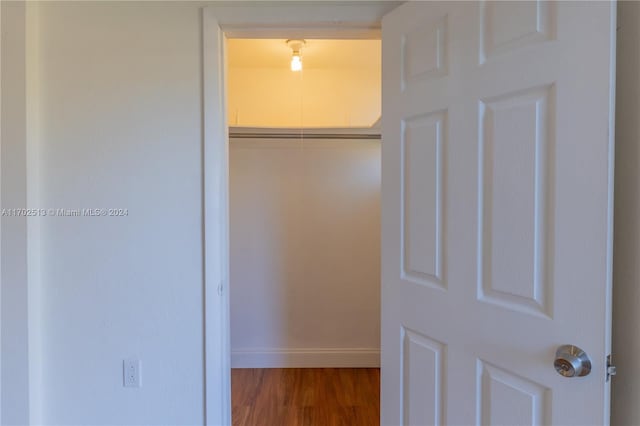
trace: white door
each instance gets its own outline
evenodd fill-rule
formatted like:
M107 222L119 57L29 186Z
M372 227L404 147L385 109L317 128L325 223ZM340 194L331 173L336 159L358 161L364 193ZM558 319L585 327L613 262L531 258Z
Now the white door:
M609 383L606 376L606 358L610 351L613 116L615 61L615 3L555 3L541 2L408 3L391 12L383 21L382 346L382 424L389 425L601 425L609 423ZM565 343L583 348L593 363L589 376L565 378L554 369L555 350Z

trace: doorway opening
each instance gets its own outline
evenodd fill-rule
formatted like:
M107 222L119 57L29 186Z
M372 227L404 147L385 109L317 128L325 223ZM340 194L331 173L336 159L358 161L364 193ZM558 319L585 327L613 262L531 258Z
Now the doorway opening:
M268 424L379 424L380 304L380 184L381 40L295 39L295 46L287 39L230 39L226 41L227 63L227 118L229 129L229 267L232 416L233 425ZM290 65L299 60L301 70Z

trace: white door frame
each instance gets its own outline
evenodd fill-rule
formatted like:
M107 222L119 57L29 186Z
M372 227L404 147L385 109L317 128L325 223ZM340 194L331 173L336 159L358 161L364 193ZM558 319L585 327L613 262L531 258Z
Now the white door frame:
M401 2L377 2L358 1L327 5L317 1L304 5L296 4L239 2L235 5L226 5L204 7L202 16L203 80L203 164L204 293L205 421L206 425L231 425L229 294L228 290L229 256L228 186L228 129L226 117L226 100L225 79L226 57L224 46L226 38L323 38L380 39L381 17Z

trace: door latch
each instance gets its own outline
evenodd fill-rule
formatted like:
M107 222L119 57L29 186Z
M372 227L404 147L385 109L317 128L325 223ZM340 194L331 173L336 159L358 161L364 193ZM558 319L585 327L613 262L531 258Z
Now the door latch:
M616 375L617 371L616 366L612 364L611 359L611 355L608 355L607 358L606 377L606 381L609 381L611 377Z

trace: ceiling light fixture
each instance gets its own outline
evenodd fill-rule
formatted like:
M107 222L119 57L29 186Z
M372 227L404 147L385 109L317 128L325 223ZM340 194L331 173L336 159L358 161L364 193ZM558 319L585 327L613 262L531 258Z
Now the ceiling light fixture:
M286 41L287 45L292 49L291 71L302 71L302 61L300 52L302 48L306 43L305 40L299 39L291 39Z

